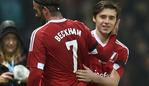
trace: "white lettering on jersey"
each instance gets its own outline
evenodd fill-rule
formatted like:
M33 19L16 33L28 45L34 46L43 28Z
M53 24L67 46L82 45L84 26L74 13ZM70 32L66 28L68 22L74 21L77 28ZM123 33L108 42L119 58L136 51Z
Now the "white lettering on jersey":
M74 73L77 71L78 63L77 61L78 57L77 53L78 49L78 45L77 40L71 40L73 41L68 41L66 42L66 46L68 50L71 50L71 48L69 47L73 46L72 50L73 54L73 69L74 67L73 71Z
M64 30L58 32L56 36L54 38L59 42L65 37L71 35L76 35L81 36L81 30L80 30L73 28L68 28Z

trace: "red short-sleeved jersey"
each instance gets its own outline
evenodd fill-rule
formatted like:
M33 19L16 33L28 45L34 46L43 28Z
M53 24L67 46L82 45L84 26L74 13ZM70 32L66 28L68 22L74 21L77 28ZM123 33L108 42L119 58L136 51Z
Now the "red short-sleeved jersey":
M113 67L116 71L117 69L117 71L121 77L123 73L123 68L127 61L128 60L129 52L128 48L123 44L117 40L116 39L114 46L113 53L116 53L117 54L117 58L114 63ZM101 39L97 36L96 31L97 30L94 30L91 32L92 34L98 42L103 48L107 45L107 43L103 44L101 41ZM112 56L113 54L109 55L106 56Z
M114 45L113 52L113 53L107 53L108 55L106 56L112 56L110 57L105 57L107 58L111 58L114 53L116 53L114 54L118 56L117 57L113 64L113 68L117 71L120 76L120 78L123 74L124 69L124 65L125 65L128 59L129 51L127 47L123 44L117 40L116 40ZM99 74L102 74L100 73L105 74L103 73L108 71L103 71L103 67L104 67L102 63L101 64L101 60L105 60L104 64L105 62L106 64L107 59L106 59L99 57L99 59L91 55L90 58L91 58L89 62L90 63L90 67L92 70L93 71ZM101 41L101 39L97 36L96 31L97 30L94 30L91 32L92 34L98 42L104 49L106 45L107 47L107 43L103 44ZM89 83L91 84L88 84L88 86L95 86L97 85L93 83ZM105 53L107 52L103 52ZM99 53L100 55L100 52Z
M78 68L81 69L82 69L82 65L84 58L87 58L89 50L96 44L96 41L92 36L89 30L84 24L77 21L74 21L66 19L62 19L58 20L52 20L47 23L41 27L33 31L31 38L29 51L28 58L28 66L31 70L31 68L36 68L37 70L41 70L43 71L41 80L41 83L44 83L44 86L85 86L86 84L87 83L79 82L77 79L75 73ZM33 83L38 83L31 80L31 79L34 74L36 74L36 71L31 71L29 78L28 86L33 86L32 82Z

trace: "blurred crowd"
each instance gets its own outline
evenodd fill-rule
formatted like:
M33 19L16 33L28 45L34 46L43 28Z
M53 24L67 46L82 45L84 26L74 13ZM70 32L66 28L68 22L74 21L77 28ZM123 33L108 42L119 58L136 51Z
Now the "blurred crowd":
M149 44L149 38L148 40L149 34L149 16L148 18L149 12L148 10L149 6L149 1L147 0L116 0L119 1L122 8L121 16L121 20L119 28L118 39L122 42L127 46L128 46L130 55L129 58L125 71L124 75L120 82L119 86L149 86ZM5 20L14 20L19 28L18 29L24 38L23 39L26 48L28 48L31 32L39 26L40 26L40 22L38 22L34 16L32 6L32 0L0 0L0 22L4 21ZM61 10L66 18L74 19L79 20L85 23L92 29L94 29L94 25L92 21L92 9L93 5L99 0L63 0Z

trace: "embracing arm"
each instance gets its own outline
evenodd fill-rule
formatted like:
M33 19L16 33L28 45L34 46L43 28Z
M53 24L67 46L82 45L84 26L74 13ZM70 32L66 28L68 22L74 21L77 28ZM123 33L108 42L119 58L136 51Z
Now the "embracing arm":
M98 84L100 86L118 86L118 85L120 78L119 73L118 75L117 71L113 70L110 75L104 76L101 74L100 75L96 73L95 73L88 68L89 67L84 66L85 70L79 70L76 72L77 78L78 76L78 80L88 82L92 82Z
M119 73L118 75L117 71L113 70L110 75L106 76L106 77L98 75L98 76L94 78L96 79L92 81L100 85L105 86L118 86L118 85L120 78Z

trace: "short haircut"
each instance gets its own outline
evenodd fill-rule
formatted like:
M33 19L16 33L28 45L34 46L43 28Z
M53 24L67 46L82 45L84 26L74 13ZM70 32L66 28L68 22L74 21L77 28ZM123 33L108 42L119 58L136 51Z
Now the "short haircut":
M59 11L61 10L59 10L60 8L60 1L62 0L34 0L35 2L42 6L46 6L49 10L50 12L54 14Z
M120 9L119 4L111 0L102 0L100 1L94 6L93 11L93 16L96 17L96 15L102 11L103 10L107 8L112 9L114 9L117 13L116 17L117 17L118 20L120 16L121 7Z

